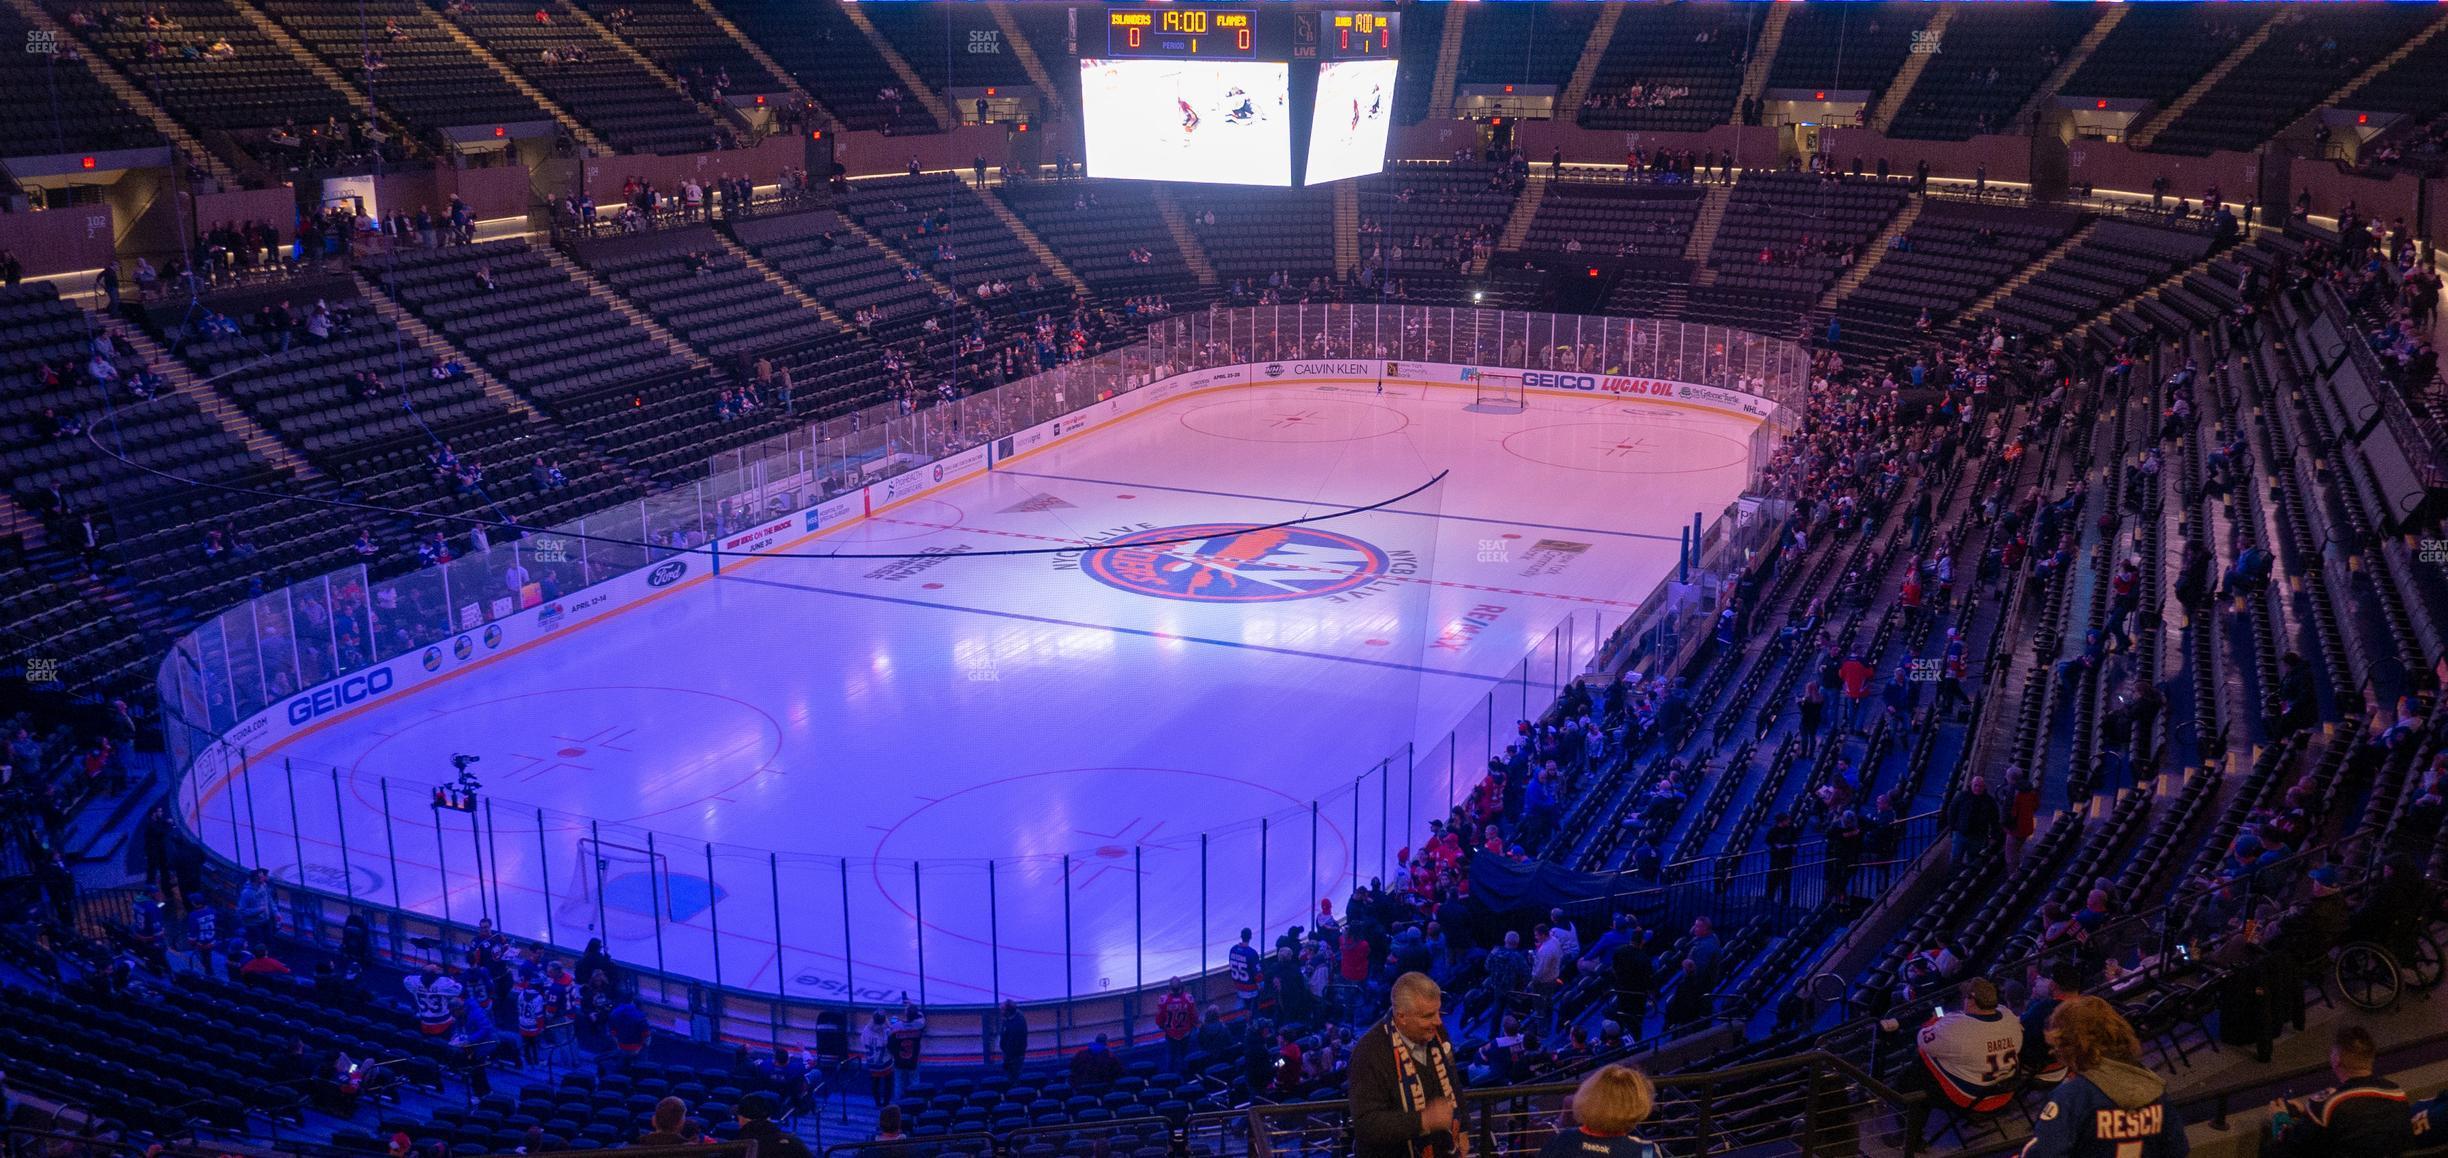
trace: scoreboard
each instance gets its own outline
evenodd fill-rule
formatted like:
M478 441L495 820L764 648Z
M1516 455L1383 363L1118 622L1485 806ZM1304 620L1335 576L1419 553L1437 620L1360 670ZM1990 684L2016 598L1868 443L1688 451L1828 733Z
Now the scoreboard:
M1158 3L1143 5L1118 4L1104 10L1107 24L1104 59L1228 60L1334 60L1391 58L1399 54L1398 14L1394 11L1285 6L1273 9Z
M1325 59L1352 59L1389 58L1396 55L1397 36L1394 12L1333 11L1319 14L1323 24L1321 54Z
M1108 10L1107 57L1118 58L1257 60L1256 9L1238 8L1182 7L1168 5L1143 8L1117 8Z

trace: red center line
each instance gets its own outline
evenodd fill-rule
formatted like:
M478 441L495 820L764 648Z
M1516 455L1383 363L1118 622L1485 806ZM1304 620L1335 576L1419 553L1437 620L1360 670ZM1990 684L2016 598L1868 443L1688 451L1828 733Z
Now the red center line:
M1448 580L1387 574L1378 577L1380 581L1418 584L1456 590L1513 595L1526 598L1546 599L1590 605L1638 609L1639 603L1608 598L1510 588ZM1018 531L978 527L973 525L943 524L876 515L870 521L944 530L954 530L1069 546L1095 547L1104 545L1093 541ZM1346 573L1334 568L1293 563L1270 564L1269 568L1288 571L1307 570L1336 574Z

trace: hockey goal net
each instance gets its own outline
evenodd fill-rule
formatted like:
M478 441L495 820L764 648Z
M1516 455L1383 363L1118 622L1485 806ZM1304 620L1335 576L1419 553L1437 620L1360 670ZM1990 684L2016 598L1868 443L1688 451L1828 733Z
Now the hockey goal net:
M1526 408L1522 379L1518 373L1506 374L1483 370L1474 377L1475 397L1473 409L1490 412L1519 412Z
M615 941L651 939L659 924L673 919L672 877L667 856L640 846L582 835L578 840L578 852L571 886L554 890L565 897L561 913L568 922L583 925L589 934Z

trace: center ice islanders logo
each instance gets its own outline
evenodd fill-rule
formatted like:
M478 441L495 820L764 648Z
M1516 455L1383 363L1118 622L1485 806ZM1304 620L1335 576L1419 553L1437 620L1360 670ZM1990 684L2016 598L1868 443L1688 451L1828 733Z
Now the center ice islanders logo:
M1361 589L1390 573L1389 555L1377 546L1341 533L1298 527L1258 529L1228 524L1200 524L1139 530L1105 541L1102 550L1087 552L1081 566L1092 577L1109 586L1134 593L1188 601L1224 603L1269 602L1332 596Z

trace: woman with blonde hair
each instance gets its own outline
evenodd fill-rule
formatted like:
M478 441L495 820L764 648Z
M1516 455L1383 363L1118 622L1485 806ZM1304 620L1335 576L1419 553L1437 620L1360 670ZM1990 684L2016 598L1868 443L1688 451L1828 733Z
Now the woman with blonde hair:
M2051 1052L2071 1075L2056 1088L2036 1122L2020 1158L2185 1158L2189 1151L2183 1123L2172 1112L2161 1075L2141 1065L2140 1044L2133 1027L2104 1000L2091 996L2076 996L2063 1000L2049 1016L2045 1034Z
M1579 1128L1558 1135L1543 1147L1538 1158L1660 1158L1660 1147L1631 1133L1650 1116L1655 1104L1655 1089L1650 1079L1637 1068L1616 1064L1603 1067L1585 1079L1573 1095L1570 1105Z

